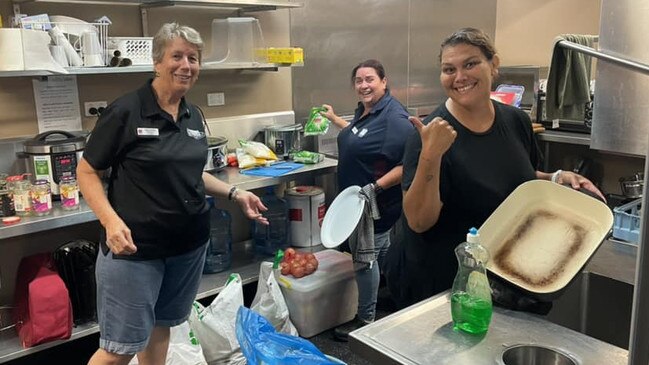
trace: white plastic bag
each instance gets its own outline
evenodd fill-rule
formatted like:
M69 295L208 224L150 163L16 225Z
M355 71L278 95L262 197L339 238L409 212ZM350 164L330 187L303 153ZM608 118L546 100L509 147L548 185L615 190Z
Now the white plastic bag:
M250 309L260 314L268 320L278 332L289 334L296 336L298 335L297 330L290 320L288 308L280 288L275 277L275 272L272 268L272 262L261 262L257 290L255 297L252 302Z
M194 335L187 321L170 329L170 340L165 365L208 365L203 353L202 347ZM138 360L136 355L129 363L129 365L138 365Z
M243 306L243 293L241 277L237 274L231 274L225 287L208 307L204 307L198 302L194 302L193 307L188 320L192 330L202 347L205 358L210 364L217 361L224 361L228 364L230 357L236 357L236 354L239 350L239 344L236 335L236 314L240 306Z

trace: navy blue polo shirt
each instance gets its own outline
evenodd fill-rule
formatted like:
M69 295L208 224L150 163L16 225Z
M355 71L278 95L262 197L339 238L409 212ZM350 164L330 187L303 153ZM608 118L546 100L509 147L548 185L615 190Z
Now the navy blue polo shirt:
M362 186L374 182L395 167L401 164L404 151L404 147L408 137L414 128L408 120L408 113L401 103L390 95L387 89L385 95L377 102L368 115L361 117L364 111L363 103L358 104L353 121L339 133L337 140L339 156L338 167L338 186L341 191L350 186L355 185ZM375 233L381 233L390 229L400 214L402 203L402 192L399 184L386 190L377 196L377 201L381 215L381 219L374 222Z
M187 252L207 242L209 235L209 207L206 201L202 174L207 156L207 143L201 115L196 108L182 99L177 122L158 105L150 81L146 85L119 98L109 105L99 119L86 145L83 156L96 171L111 168L107 194L110 204L131 230L132 236L138 249L135 254L121 257L132 259L146 259L166 257ZM101 243L106 253L105 231L102 230Z

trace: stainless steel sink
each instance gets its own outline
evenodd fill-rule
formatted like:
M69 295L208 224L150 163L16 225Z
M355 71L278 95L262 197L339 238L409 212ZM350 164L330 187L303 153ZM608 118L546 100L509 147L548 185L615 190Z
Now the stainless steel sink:
M502 358L504 365L534 365L538 364L559 365L577 365L577 362L569 356L555 349L534 345L522 345L509 348L504 351Z
M582 272L569 286L560 298L554 302L553 308L546 319L562 326L567 327L621 348L628 349L633 292L633 285L591 272Z

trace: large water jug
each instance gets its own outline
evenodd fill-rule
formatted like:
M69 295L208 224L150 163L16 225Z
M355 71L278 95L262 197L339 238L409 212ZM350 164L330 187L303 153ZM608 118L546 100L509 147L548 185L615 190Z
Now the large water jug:
M280 198L275 195L272 187L270 187L261 199L263 203L268 209L263 215L268 219L269 225L264 225L255 221L253 224L253 234L256 253L260 255L273 255L279 249L284 249L288 247L290 238L289 234L288 205L286 201Z
M491 291L486 273L486 264L489 258L489 254L485 247L479 243L479 236L477 228L471 228L467 236L466 242L461 243L454 249L458 262L458 270L452 286L451 299L451 311L454 328L473 334L480 334L487 331L491 320L492 310Z
M229 269L231 264L232 250L231 215L227 210L220 209L214 206L212 201L212 206L210 212L210 222L211 226L210 231L210 242L208 246L203 272L207 274L216 273Z

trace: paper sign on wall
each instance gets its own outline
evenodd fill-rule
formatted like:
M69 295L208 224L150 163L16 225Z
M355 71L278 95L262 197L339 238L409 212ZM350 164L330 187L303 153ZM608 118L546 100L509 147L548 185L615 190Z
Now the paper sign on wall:
M39 133L53 130L80 131L82 128L76 75L67 75L65 76L50 76L32 80L38 121L38 127Z

